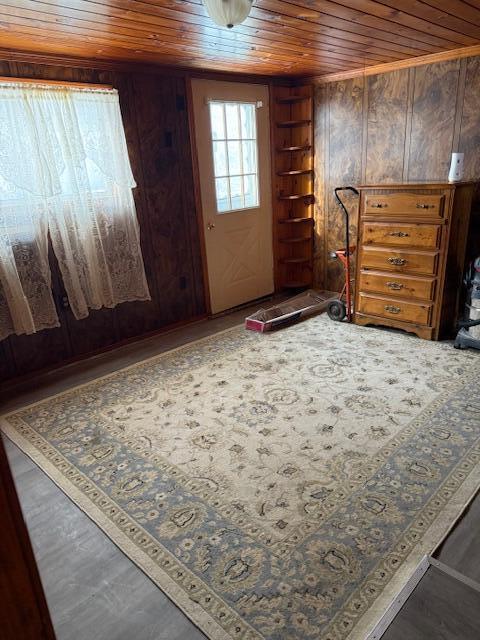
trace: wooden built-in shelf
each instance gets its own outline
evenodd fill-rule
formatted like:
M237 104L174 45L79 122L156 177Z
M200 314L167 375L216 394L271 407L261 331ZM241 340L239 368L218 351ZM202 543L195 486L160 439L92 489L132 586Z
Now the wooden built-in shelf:
M311 286L313 282L314 226L313 216L314 212L313 115L313 85L300 85L295 87L273 86L270 104L271 111L272 145L272 186L275 203L274 210L274 241L275 289L299 289Z
M292 200L309 199L309 200L313 199L314 195L313 193L310 193L306 194L293 194L277 196L279 200Z
M293 244L309 241L310 242L312 238L311 239L311 235L306 237L302 236L301 237L297 237L281 238L279 240L280 243Z
M295 104L303 102L311 99L311 96L303 96L294 95L290 96L282 97L276 99L277 104Z
M309 217L294 217L290 218L286 218L277 220L279 224L286 224L299 223L306 222L313 223L313 218Z
M304 126L309 125L311 125L312 121L307 119L303 119L301 120L297 120L281 121L276 123L279 128L291 128Z
M313 172L313 169L309 168L310 169L298 169L294 170L282 171L277 172L278 177L279 176L290 176L301 175L305 175L309 174Z
M279 153L294 152L302 151L306 152L311 150L311 146L312 145L308 144L307 145L295 146L287 146L278 148L275 150Z

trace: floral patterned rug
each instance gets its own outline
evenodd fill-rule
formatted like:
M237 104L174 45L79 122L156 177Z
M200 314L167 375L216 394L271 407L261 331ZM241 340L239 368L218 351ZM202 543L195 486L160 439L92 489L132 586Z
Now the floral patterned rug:
M458 516L480 483L480 410L478 353L454 350L451 345L424 341L412 336L329 321L324 315L272 334L256 334L239 327L167 353L3 417L2 429L162 588L211 639L236 638L246 640L363 639L424 554L432 550Z

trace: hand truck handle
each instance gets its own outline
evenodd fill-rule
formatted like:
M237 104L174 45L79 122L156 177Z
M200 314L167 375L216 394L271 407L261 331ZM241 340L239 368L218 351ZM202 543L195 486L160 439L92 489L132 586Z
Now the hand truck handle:
M346 229L345 235L346 241L346 246L345 248L346 256L350 256L349 235L349 214L344 204L338 194L339 192L344 191L352 191L355 195L359 195L359 191L355 188L351 186L347 186L345 187L338 187L334 189L335 198L341 207L343 211L345 217Z

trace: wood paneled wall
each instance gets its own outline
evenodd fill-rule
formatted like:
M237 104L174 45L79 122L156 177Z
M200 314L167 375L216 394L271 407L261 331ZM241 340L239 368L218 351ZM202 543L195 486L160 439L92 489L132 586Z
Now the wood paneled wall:
M200 245L194 198L193 176L187 107L185 78L180 75L135 74L0 61L0 76L22 77L109 84L118 89L132 168L137 184L134 193L141 234L142 249L152 301L121 304L113 309L92 310L88 318L77 321L69 309L62 308L60 301L64 291L55 259L51 256L54 290L61 327L43 331L30 336L12 336L0 342L0 380L21 375L99 350L121 341L204 315L205 309Z
M315 85L316 208L315 217L316 240L315 263L315 281L317 285L335 290L341 290L343 275L341 265L329 257L329 252L344 245L343 217L333 197L333 189L337 186L354 185L359 183L442 180L447 180L451 153L457 151L465 153L465 179L480 179L480 56L397 70L391 72ZM350 196L347 200L353 213L352 228L356 229L356 199Z

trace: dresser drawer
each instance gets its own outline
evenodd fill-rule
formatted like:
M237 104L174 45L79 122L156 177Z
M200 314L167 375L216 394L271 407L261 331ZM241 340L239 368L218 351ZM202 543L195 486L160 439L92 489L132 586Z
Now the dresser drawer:
M433 305L428 303L422 304L409 301L409 302L399 299L368 295L361 292L359 295L359 305L358 312L363 314L386 318L393 318L397 320L416 323L417 324L428 325L430 321L431 313Z
M438 253L434 252L424 252L404 249L382 249L371 246L362 246L360 268L365 269L386 270L401 273L415 273L421 275L435 275L437 270L438 257Z
M388 274L371 271L362 271L359 276L359 282L358 286L360 291L376 293L387 295L411 298L423 300L433 300L435 293L435 278L429 278L409 277L397 274Z
M445 195L405 193L378 194L366 194L363 201L362 213L366 215L374 215L383 216L407 214L412 216L430 218L443 218L444 214Z
M370 222L365 222L363 226L363 235L362 242L365 246L372 244L405 247L436 248L440 245L441 229L441 225L423 224L414 224Z

